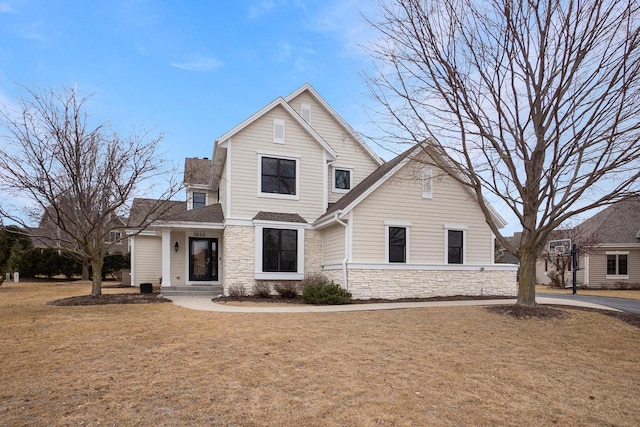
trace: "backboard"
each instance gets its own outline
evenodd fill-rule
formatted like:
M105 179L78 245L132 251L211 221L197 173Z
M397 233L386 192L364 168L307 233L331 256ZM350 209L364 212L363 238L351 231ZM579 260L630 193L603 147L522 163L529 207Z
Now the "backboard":
M572 247L570 239L561 239L557 240L553 240L549 241L548 254L551 256L567 256L571 255L571 251Z

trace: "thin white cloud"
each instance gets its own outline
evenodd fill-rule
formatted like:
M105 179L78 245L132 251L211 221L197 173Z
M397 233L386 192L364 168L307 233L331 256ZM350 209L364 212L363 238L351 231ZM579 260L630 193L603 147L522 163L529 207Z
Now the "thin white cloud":
M260 0L249 7L249 19L257 19L266 14L276 6L275 2L271 0Z
M173 62L170 64L172 67L188 71L203 72L207 72L212 71L222 66L222 62L216 58L210 57L199 56L193 58L190 60L182 62Z
M0 2L0 13L9 13L16 12L16 10L12 8L12 6L8 3L10 2Z

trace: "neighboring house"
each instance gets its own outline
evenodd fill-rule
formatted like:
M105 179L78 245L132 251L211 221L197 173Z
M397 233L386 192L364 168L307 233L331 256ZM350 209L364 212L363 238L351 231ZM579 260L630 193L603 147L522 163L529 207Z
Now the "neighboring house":
M165 214L153 218L146 230L132 238L132 271L134 284L162 281L163 292L168 294L208 286L212 292L227 293L231 286L243 286L250 293L257 281L273 282L302 279L308 273L322 273L352 292L355 298L397 298L448 295L516 295L516 266L494 264L494 238L472 193L453 179L421 161L428 158L427 146L415 146L385 164L310 86L306 84L285 98L278 98L214 141L213 159L187 159L185 163L186 202L173 202ZM141 218L152 199L136 199L129 218ZM505 221L496 213L496 221L503 226Z
M608 207L580 224L580 233L590 244L583 245L579 259L579 268L577 272L577 285L593 288L601 288L624 287L634 285L640 285L640 197L632 197ZM549 283L548 273L551 265L542 260L538 261L537 278L539 283ZM570 277L567 283L572 283Z

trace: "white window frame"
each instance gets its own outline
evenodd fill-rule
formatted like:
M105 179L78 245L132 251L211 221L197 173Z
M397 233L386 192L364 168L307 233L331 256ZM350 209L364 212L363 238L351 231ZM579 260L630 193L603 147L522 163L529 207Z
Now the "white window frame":
M410 264L410 229L412 224L411 222L394 220L384 220L385 230L385 263L390 264ZM405 247L406 245L405 262L401 263L395 262L391 263L389 260L389 227L401 228L405 228Z
M629 275L630 263L629 251L605 251L605 279L614 280L629 279ZM627 255L627 274L625 275L616 274L614 275L606 274L607 268L607 256L614 255L616 256L616 273L619 268L619 261L618 255Z
M337 193L348 193L353 187L353 179L354 171L353 167L349 167L335 166L335 164L332 168L332 172L331 176L332 178L332 182L331 186L332 188L332 192ZM336 185L336 173L338 170L345 171L349 171L349 189L344 189L336 188L335 183Z
M208 193L207 191L199 190L201 191L196 190L192 190L190 194L191 195L190 199L191 205L191 209L194 209L194 199L195 193L205 194L205 202L204 207L208 206Z
M453 266L460 265L467 265L467 236L468 226L459 224L444 224L444 264ZM448 231L461 231L463 234L463 239L462 264L450 264L448 258Z
M274 154L259 152L258 154L257 175L257 196L263 198L287 199L290 200L299 200L300 188L299 182L300 178L300 156ZM262 160L264 157L295 161L296 173L296 186L295 195L275 193L262 193Z
M255 235L255 265L254 278L257 280L300 280L304 279L304 231L307 224L295 223L286 223L270 221L254 221ZM297 243L298 247L297 256L297 272L263 272L263 230L267 228L293 230L297 230Z
M422 198L427 199L433 199L433 168L429 166L424 166L421 171L421 188ZM425 187L427 184L429 188L425 189Z
M300 114L303 119L306 123L311 123L311 105L306 103L301 103L301 107Z
M285 142L285 120L283 119L274 119L273 124L273 142L279 144L284 144ZM279 135L278 128L281 128L281 135Z

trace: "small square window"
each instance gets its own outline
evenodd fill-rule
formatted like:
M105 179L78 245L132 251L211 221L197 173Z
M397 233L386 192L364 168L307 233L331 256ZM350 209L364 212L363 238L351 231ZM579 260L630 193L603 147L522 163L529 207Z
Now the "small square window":
M334 189L341 190L351 190L351 170L345 169L334 169Z

